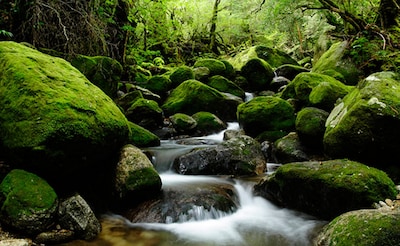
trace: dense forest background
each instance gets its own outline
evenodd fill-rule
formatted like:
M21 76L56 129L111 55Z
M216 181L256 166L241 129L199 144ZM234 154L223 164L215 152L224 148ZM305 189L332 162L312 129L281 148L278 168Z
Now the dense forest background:
M161 56L168 63L189 63L199 56L232 55L247 47L260 44L277 48L285 51L298 60L311 57L316 57L335 40L350 40L349 53L360 67L382 67L383 61L398 59L397 51L400 38L399 25L400 1L396 0L262 0L142 0L73 0L57 1L53 0L9 1L0 0L0 40L12 40L28 42L39 48L52 50L66 57L78 54L91 55L105 55L116 59L123 64L133 61L138 64ZM392 69L398 65L395 61L387 69Z

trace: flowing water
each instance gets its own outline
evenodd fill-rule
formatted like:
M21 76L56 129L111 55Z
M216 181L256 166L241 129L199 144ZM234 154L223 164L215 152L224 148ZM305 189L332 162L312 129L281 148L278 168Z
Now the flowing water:
M199 145L183 145L173 141L164 141L160 147L149 148L145 150L153 154L153 162L161 177L164 189L178 187L180 191L190 187L208 184L233 184L234 190L238 198L238 208L233 212L224 212L213 209L208 210L203 207L194 205L190 211L180 217L179 221L174 223L167 218L165 223L133 223L122 217L114 214L105 216L102 223L103 231L93 245L113 245L123 246L128 245L161 246L263 246L274 245L278 246L293 245L305 246L312 245L312 237L324 223L310 216L287 209L281 208L274 205L266 199L256 196L251 192L255 181L247 180L232 179L225 177L203 176L187 176L177 174L171 171L173 160L178 156L188 152ZM197 138L202 144L203 148L222 141L222 133L202 138ZM238 124L229 124L230 129L238 128ZM270 172L278 165L269 164ZM87 243L75 245L92 245Z

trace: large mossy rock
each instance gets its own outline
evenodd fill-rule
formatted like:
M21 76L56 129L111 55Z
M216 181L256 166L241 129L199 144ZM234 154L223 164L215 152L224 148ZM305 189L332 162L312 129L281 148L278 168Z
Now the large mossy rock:
M312 107L306 107L298 112L296 118L295 127L301 141L308 146L315 147L319 149L323 149L323 137L326 129L325 124L329 115L329 113L321 109L316 108Z
M197 127L197 123L195 119L194 120L191 116L181 113L177 113L169 117L170 121L172 124L172 125L176 131L177 132L181 134L189 134L193 133L196 127Z
M219 60L211 58L207 58L203 59L200 59L195 62L193 66L195 67L193 68L204 67L205 67L209 69L210 73L211 76L216 75L224 75L225 73L226 68L225 63Z
M13 229L28 235L35 235L41 232L46 231L55 223L58 204L57 195L51 186L46 181L34 174L18 169L14 169L4 178L0 185L0 203L1 207L0 212L0 219L1 223Z
M130 129L130 132L129 143L134 145L138 147L142 147L159 146L160 144L160 138L156 135L148 130L132 122L128 122L128 125Z
M163 125L163 110L161 109L156 101L142 98L138 98L138 99L134 101L132 105L128 108L125 114L128 120L141 126L148 129L156 129Z
M265 61L259 58L254 58L247 61L241 68L240 73L247 81L247 83L243 89L251 92L258 91L268 90L274 75L272 67Z
M115 171L115 189L117 197L124 204L134 204L141 201L145 198L151 197L157 195L161 188L162 183L159 175L146 155L138 148L132 145L125 145L121 151L120 158Z
M229 93L240 98L244 99L245 97L245 93L241 88L231 81L224 77L220 75L214 75L216 76L211 77L208 82L207 84L212 87L222 92Z
M177 68L170 74L169 79L171 80L171 84L173 88L177 87L178 86L183 82L187 80L195 79L195 74L192 68L191 68L187 66L181 66Z
M400 148L400 83L400 79L398 75L390 72L382 72L370 75L364 81L360 83L356 89L345 97L341 103L337 105L331 113L326 123L327 128L324 137L324 146L326 154L334 158L349 158L367 163L374 166L383 166L387 164L398 164L398 152Z
M177 158L174 163L175 170L180 174L193 175L232 175L236 176L249 175L258 175L264 173L266 169L266 163L259 143L251 137L243 135L228 140L214 147L195 149L188 153Z
M81 55L79 55L71 61L71 64L84 74L90 81L104 91L106 94L112 98L116 98L117 89L123 69L121 64L117 61L111 58L103 56L96 56L92 57Z
M87 80L87 78L69 63L62 59L43 54L35 50L14 42L0 42L0 106L0 147L0 151L6 154L6 159L15 167L21 167L26 170L34 171L49 182L57 190L55 185L70 190L85 188L87 182L99 177L91 173L94 167L98 174L111 167L118 151L129 139L129 129L127 120L121 111L109 97L97 87Z
M235 98L232 98L205 84L196 80L187 80L173 90L162 106L162 108L167 116L177 113L184 113L190 115L202 111L210 112L225 120L232 120L236 119L236 110L241 101Z
M359 82L359 78L362 74L360 71L346 54L348 46L349 45L347 41L342 41L344 42L339 42L332 45L327 52L324 53L313 66L312 71L313 72L324 74L331 76L341 81L346 84L351 85L355 85Z
M214 133L219 132L223 130L227 127L226 123L224 122L215 115L209 112L203 112L205 111L201 112L198 112L192 115L193 119L195 119L197 123L196 132L197 130L197 135L208 135Z
M399 209L391 211L384 211L375 209L362 210L352 211L341 215L328 224L318 236L316 241L316 245L325 246L329 246L333 245L340 246L354 245L365 246L377 245L384 246L396 246L400 245L400 213Z
M241 126L245 130L246 134L254 137L261 133L265 131L288 131L294 128L295 122L294 107L286 101L278 97L266 96L259 96L261 97L256 97L249 101L245 103L239 105L237 112L238 121Z
M255 188L258 194L283 206L299 210L323 219L331 219L345 212L358 209L367 208L371 208L374 202L378 202L387 198L392 199L396 197L397 193L396 187L392 180L382 171L356 162L344 159L319 162L303 162L286 164L278 168L274 174L265 180L259 183Z
M284 99L294 99L298 101L298 107L309 106L317 107L325 110L330 111L334 106L338 98L342 98L350 92L353 88L352 86L348 86L344 84L330 76L316 73L305 72L298 74L292 82L288 84L286 88L282 92L281 97Z
M151 91L152 92L161 96L165 96L172 86L172 83L169 77L165 75L157 75L150 77L146 82L140 83L138 84L142 87Z

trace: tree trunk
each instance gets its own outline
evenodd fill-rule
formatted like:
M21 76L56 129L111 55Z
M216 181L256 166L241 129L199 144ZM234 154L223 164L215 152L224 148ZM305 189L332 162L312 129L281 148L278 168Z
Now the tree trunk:
M376 24L380 25L380 26L385 29L389 28L393 26L399 26L400 24L400 19L399 21L400 13L400 0L381 0L379 10L379 20L377 21L381 22Z
M211 20L210 37L210 50L217 54L219 53L216 43L216 28L218 13L218 7L221 1L222 0L215 0L213 11L213 15Z

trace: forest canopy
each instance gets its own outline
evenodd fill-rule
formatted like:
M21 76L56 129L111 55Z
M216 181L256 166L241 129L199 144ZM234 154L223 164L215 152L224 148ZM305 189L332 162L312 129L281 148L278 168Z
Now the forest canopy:
M46 1L42 0L20 1L6 1L0 0L0 40L9 39L28 42L38 47L54 50L69 55L81 54L90 55L106 55L116 59L123 63L128 55L134 55L139 62L159 56L171 62L185 62L193 56L231 54L253 45L260 44L283 49L297 59L312 56L318 47L323 48L333 40L338 39L356 41L366 44L372 39L380 42L379 50L397 49L400 5L399 0L361 0L357 1L343 0L229 0L94 0L86 1L82 0Z

